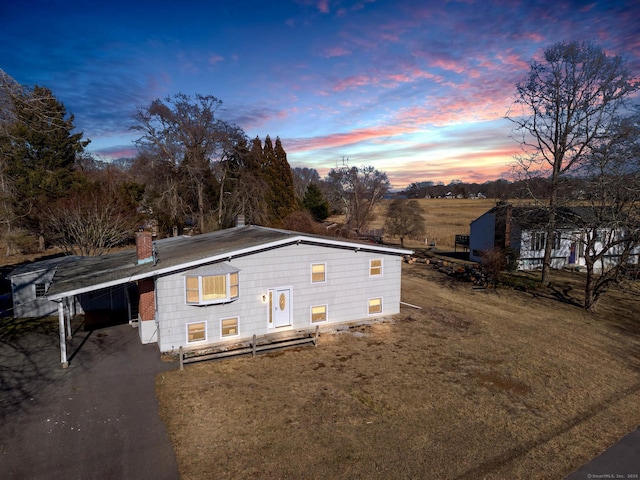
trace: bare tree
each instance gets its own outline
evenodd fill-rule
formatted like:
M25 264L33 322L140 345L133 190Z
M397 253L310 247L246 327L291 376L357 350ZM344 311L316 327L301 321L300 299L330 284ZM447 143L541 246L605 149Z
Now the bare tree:
M390 189L390 183L385 173L379 171L372 166L363 166L359 167L348 167L332 169L328 174L326 181L329 194L329 201L334 205L339 204L346 217L346 224L358 232L363 232L367 225L374 217L374 207Z
M317 184L320 183L320 176L316 169L307 167L293 167L292 172L296 199L301 200L305 194L309 185L313 183Z
M217 118L217 114L222 102L214 96L197 94L193 97L180 93L162 100L157 99L147 107L139 108L134 118L136 122L132 129L140 132L142 136L137 142L142 149L151 152L157 158L176 169L178 173L183 175L186 180L183 192L170 191L169 196L177 196L193 193L194 205L200 231L206 231L205 222L207 212L215 210L210 204L217 196L213 191L213 185L216 181L212 169L212 162L218 159L229 130L229 124ZM179 187L173 184L174 189Z
M424 211L417 200L395 199L389 205L386 212L385 231L387 235L400 238L401 246L404 247L404 238L418 238L424 235L425 231L425 221L422 215Z
M550 282L551 255L556 227L556 210L560 200L558 193L562 179L575 168L594 143L610 135L611 124L617 113L623 109L631 94L638 89L638 84L620 56L609 56L599 47L590 43L567 42L555 44L544 52L544 62L534 61L526 78L517 85L516 106L521 107L522 111L511 110L506 116L514 123L524 153L517 159L519 166L528 177L547 176L550 180L550 192L548 200L549 213L542 276L543 285Z
M584 251L586 274L584 305L587 310L594 311L600 298L614 285L620 282L632 262L637 264L640 251L640 114L615 121L611 136L596 143L582 165L581 172L587 180L587 184L583 194L583 227L580 237L574 240Z
M98 256L128 240L140 225L141 217L137 214L134 206L129 202L104 185L96 184L91 188L60 200L50 207L44 214L49 238L64 249L67 254L71 254L87 256Z

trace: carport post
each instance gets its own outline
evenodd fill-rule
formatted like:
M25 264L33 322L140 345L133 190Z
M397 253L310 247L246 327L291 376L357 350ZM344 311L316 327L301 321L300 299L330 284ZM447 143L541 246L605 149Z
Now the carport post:
M69 303L69 297L65 297L64 301L67 306L67 338L70 339L72 338L71 324L72 314L71 309Z
M60 339L60 348L61 360L62 368L68 368L68 365L66 349L65 321L64 316L64 312L63 299L58 302L59 329Z

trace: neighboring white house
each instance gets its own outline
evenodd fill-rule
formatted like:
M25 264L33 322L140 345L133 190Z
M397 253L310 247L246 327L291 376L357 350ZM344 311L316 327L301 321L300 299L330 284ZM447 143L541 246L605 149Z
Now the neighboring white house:
M469 260L481 262L483 252L489 251L497 247L503 248L510 247L519 253L519 269L528 270L542 267L546 239L545 226L548 221L548 215L545 209L533 207L515 207L509 204L499 204L470 223ZM579 207L564 207L557 210L555 239L551 257L551 267L557 269L566 266L582 267L586 265L584 253L587 231L584 227L586 217L591 214L589 208ZM598 269L605 269L619 258L620 249L612 248L604 257L602 262L595 267ZM621 235L620 231L606 230L596 231L595 251L600 252L604 247L600 238L611 235ZM637 248L632 257L632 263L637 263L639 252Z
M346 240L254 226L243 226L201 235L170 238L153 242L149 232L139 233L136 250L97 257L59 266L47 292L48 300L57 302L62 334L69 315L65 305L74 297L81 302L91 293L97 296L116 286L137 283L139 297L131 300L129 311L139 311L139 332L142 343L157 343L161 352L177 351L180 347L197 348L249 339L256 335L365 320L399 313L402 257L412 251ZM65 344L61 339L61 362L66 365ZM88 302L83 307L87 314L92 308Z

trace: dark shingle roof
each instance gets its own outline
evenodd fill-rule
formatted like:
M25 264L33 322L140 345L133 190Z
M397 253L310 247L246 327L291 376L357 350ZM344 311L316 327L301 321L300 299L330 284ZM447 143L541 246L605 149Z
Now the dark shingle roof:
M57 268L59 265L74 262L83 257L77 256L56 256L58 257L49 258L32 262L25 263L18 266L9 273L8 278L41 271L49 271Z
M540 229L547 225L549 221L549 210L545 208L530 206L511 206L511 221L524 228L529 229ZM579 228L589 224L596 213L594 209L587 207L575 206L573 207L558 207L556 210L556 225L558 229L569 228ZM494 213L497 215L505 215L506 210L509 206L505 204L501 204L494 207L485 213Z
M275 248L297 242L322 244L330 247L369 250L401 255L411 253L410 251L373 245L342 239L253 226L244 226L193 236L182 236L155 241L156 262L138 264L135 249L97 257L81 257L76 261L59 266L48 293L49 298L55 299L144 278L188 269L208 263L223 261L229 258L256 253L264 249Z

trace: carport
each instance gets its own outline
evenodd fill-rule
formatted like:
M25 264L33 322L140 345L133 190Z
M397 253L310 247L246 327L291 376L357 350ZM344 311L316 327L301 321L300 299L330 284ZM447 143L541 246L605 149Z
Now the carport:
M71 321L76 316L75 304L79 304L87 317L124 315L130 323L138 323L138 282L142 281L153 280L153 264L149 262L139 262L136 250L128 250L98 257L82 257L73 262L63 264L58 267L47 294L48 300L56 302L59 325L60 361L63 368L67 368L69 364L67 345L72 336ZM149 343L149 339L141 338L142 343ZM148 233L149 243L152 237Z

